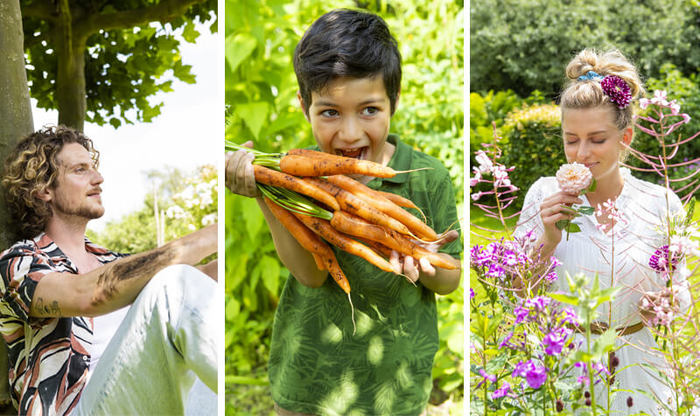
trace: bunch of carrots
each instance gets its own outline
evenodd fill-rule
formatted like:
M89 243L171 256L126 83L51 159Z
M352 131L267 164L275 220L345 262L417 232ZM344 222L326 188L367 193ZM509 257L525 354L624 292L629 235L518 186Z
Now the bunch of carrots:
M327 242L351 254L359 256L384 271L398 273L387 260L393 250L419 260L425 258L434 266L447 269L454 269L460 266L457 261L450 261L424 248L419 242L433 242L442 238L434 230L404 208L420 209L409 200L398 195L375 190L345 175L360 175L387 178L403 172L370 161L344 157L311 150L293 149L286 153L264 153L226 141L226 150L245 150L256 155L253 163L256 182L264 197L265 203L280 222L302 246L312 254L319 269L328 271L344 292L350 296L350 285Z

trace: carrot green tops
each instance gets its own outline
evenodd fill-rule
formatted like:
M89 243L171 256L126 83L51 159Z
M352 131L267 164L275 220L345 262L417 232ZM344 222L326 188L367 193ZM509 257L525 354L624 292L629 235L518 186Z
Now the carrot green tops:
M354 334L348 298L332 279L328 278L322 287L314 289L303 286L291 275L286 282L276 313L272 336L269 370L273 400L283 409L303 413L325 415L419 415L426 406L432 386L431 370L438 345L437 313L434 293L417 283L415 287L403 277L382 271L362 259L334 249L339 262L349 281L357 328ZM413 201L426 215L428 223L438 234L458 224L452 186L447 170L438 160L414 150L394 136L389 136L388 141L397 147L388 166L399 171L428 167L433 169L401 174L389 179L373 179L367 186L401 195ZM456 257L460 255L462 247L459 239L440 249Z

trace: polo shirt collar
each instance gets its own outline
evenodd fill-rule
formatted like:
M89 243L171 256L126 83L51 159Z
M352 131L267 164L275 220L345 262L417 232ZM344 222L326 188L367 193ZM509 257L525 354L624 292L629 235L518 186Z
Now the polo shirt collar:
M406 171L410 169L412 158L412 152L409 146L402 142L398 136L391 133L387 138L387 142L395 146L395 150L388 164L388 166L397 171ZM376 178L372 179L372 182L376 181L380 182L389 182L397 184L405 183L408 179L408 173L401 173L391 178Z

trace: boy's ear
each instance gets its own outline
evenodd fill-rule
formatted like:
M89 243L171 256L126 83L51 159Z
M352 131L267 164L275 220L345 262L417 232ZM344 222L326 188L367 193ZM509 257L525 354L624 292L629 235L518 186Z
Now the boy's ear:
M303 99L300 93L300 91L297 91L297 98L299 102L301 108L303 112L304 116L308 122L310 122L308 113L308 109L305 104Z
M397 93L394 105L393 111L391 115L393 116L393 115L396 111L398 109L400 98L401 92L400 89Z

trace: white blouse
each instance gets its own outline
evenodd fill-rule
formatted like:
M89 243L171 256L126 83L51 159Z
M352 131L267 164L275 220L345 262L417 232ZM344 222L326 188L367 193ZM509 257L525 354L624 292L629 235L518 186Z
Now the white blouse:
M611 323L615 327L634 325L640 321L639 304L645 291L659 291L666 287L663 277L650 268L649 259L658 248L669 243L661 224L666 224L667 212L670 216L684 214L682 203L674 193L660 186L633 177L628 169L620 168L625 184L616 201L616 207L623 215L628 225L617 224L613 234L599 231L595 215L584 215L572 220L581 227L581 232L569 234L568 241L564 230L561 241L553 254L561 263L556 270L559 277L549 290L557 292L569 292L566 273L572 276L583 273L591 283L597 272L601 289L615 286L622 287L612 302L607 302L599 307L597 321ZM620 360L619 369L634 363L648 363L657 368L663 368L665 363L653 336L647 327L640 331L619 338L617 344L620 349L615 353ZM527 193L515 236L521 237L527 232L534 229L533 235L541 235L544 229L540 214L540 205L546 197L560 191L555 177L543 177L536 181ZM640 389L667 398L670 390L659 381L659 375L639 365L634 365L622 371L616 378L621 389ZM612 409L626 413L630 410L635 412L644 411L652 415L659 414L654 401L640 393L619 392L613 401ZM682 310L686 310L691 302L686 280L677 274L674 278L674 285L683 288L677 295ZM633 397L634 406L630 409L625 405L629 395ZM583 206L591 206L586 196L582 194Z

